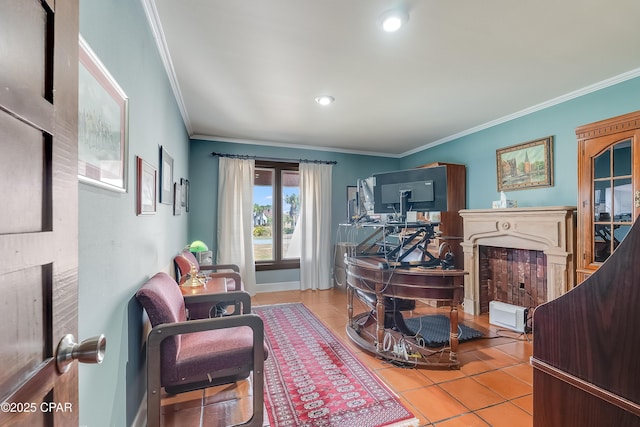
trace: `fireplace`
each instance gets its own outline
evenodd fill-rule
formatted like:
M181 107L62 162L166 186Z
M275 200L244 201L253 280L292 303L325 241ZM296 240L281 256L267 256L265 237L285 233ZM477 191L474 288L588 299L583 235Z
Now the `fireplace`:
M510 248L487 246L479 246L479 293L480 313L489 313L489 302L497 301L528 308L534 307L547 301L547 282L546 259L544 252L536 250Z
M464 268L468 273L465 279L464 311L476 315L488 311L489 301L493 299L527 307L531 307L556 298L571 289L575 283L575 207L560 206L562 207L545 207L469 210L461 210L459 214L463 217L464 231L464 240L462 244L464 255ZM497 279L484 277L490 256L505 258L503 269L499 276L504 283L497 284L488 282ZM528 258L528 262L513 261L513 255L519 258ZM530 281L532 273L536 276L535 284ZM533 271L533 258L535 258L535 271ZM506 262L511 255L512 263Z

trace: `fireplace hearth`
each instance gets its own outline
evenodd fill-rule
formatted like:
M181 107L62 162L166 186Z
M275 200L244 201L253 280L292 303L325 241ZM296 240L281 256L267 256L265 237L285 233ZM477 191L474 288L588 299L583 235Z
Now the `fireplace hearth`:
M479 246L479 259L480 313L487 313L489 309L489 302L497 301L528 308L532 308L547 301L547 282L546 257L542 251L488 246Z

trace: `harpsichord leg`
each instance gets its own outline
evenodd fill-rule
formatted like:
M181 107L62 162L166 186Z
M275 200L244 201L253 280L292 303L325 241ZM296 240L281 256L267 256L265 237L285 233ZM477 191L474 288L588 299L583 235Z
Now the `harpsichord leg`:
M457 364L458 360L457 361L458 339L458 313L456 305L452 303L450 314L450 354L449 356L450 362Z
M377 336L376 348L378 352L382 352L385 333L385 324L384 326L385 313L384 296L379 291L376 295L377 298L376 303L376 338Z

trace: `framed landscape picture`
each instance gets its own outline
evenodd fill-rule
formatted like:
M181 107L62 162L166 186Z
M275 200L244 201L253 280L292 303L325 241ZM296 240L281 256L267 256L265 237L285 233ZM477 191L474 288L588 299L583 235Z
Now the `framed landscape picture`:
M115 191L127 192L128 121L128 98L84 40L80 36L79 47L78 105L78 177L80 181Z
M532 188L553 186L553 136L543 138L515 145L496 150L497 172L497 179L498 191L506 191Z

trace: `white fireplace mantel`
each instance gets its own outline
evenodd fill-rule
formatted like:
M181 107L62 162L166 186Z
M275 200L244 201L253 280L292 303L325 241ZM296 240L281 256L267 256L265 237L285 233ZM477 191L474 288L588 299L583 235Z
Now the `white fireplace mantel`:
M576 207L568 206L557 207L543 207L465 210L458 211L463 218L464 232L464 240L462 244L464 255L464 269L469 273L465 278L465 286L464 311L475 315L480 314L479 246L489 246L542 251L547 256L547 300L554 299L571 289L575 282L575 217Z

